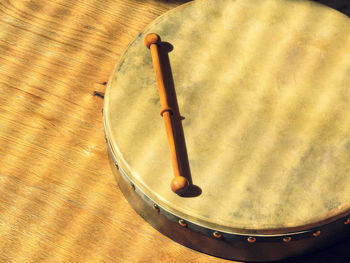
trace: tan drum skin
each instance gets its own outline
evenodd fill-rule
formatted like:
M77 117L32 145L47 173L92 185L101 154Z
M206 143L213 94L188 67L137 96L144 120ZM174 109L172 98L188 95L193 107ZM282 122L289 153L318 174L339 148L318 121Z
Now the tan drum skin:
M104 115L106 135L112 155L127 181L133 184L139 194L158 207L168 216L193 224L194 230L187 226L186 231L196 231L201 228L225 235L240 235L258 241L254 236L282 236L293 232L313 231L338 220L342 226L350 211L350 19L343 14L314 2L294 0L200 0L182 6L160 17L132 42L110 78L105 96ZM163 41L171 44L174 48L169 54L170 63L184 132L192 181L201 189L201 195L185 198L173 193L169 186L172 176L171 163L163 121L159 114L160 104L151 56L143 41L144 37L151 32L159 34ZM272 256L251 259L247 256L225 256L245 260L270 260ZM295 250L290 254L298 254L301 250ZM207 252L205 248L194 248ZM291 255L287 253L277 258Z

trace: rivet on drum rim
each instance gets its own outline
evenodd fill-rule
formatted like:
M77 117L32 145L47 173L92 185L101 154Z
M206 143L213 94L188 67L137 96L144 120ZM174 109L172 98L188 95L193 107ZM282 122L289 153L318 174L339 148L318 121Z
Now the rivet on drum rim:
M115 165L118 170L119 168L119 166L116 162Z
M132 182L130 185L130 187L134 192L135 190L135 186Z
M255 243L256 242L256 238L254 237L248 237L248 239L247 239L249 243Z
M283 242L287 242L286 243L291 241L292 238L290 237L284 237L283 240Z
M214 233L213 231L213 236L216 238L221 238L222 236L222 234L216 231Z
M159 213L160 212L160 208L155 204L154 203L153 208L154 210Z
M321 233L321 231L319 230L313 233L314 238L315 237L319 236Z
M350 218L346 218L348 219L343 223L346 225L350 224Z
M186 222L182 219L181 218L178 222L180 226L184 227L188 227L187 226Z

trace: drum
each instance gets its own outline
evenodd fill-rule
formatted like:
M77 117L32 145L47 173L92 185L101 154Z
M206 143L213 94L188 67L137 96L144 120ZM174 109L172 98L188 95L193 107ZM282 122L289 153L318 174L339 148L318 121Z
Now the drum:
M213 255L231 259L249 261L265 261L281 259L323 247L350 234L350 19L334 10L314 2L298 0L197 0L179 7L162 16L153 23L132 42L109 79L104 104L104 127L112 164L116 171L119 186L136 211L161 232L183 245ZM173 108L174 135L178 145L181 169L190 183L189 189L182 195L175 194L169 186L173 173L163 118L158 114L161 107L150 50L143 44L147 33L158 33L162 39L158 45L165 86L170 91L169 102Z

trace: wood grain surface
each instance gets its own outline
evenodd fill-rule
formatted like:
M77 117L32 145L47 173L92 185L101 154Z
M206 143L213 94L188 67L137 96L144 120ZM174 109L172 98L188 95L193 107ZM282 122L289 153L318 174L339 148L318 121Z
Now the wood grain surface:
M115 64L129 43L144 27L158 16L187 1L175 0L73 0L0 0L0 211L0 262L229 262L181 246L156 231L134 212L119 190L108 163L101 113L103 99L93 95L95 91L104 92L106 82ZM310 255L284 261L289 262L350 262L349 248L350 239L329 249ZM346 14L348 1L329 1Z

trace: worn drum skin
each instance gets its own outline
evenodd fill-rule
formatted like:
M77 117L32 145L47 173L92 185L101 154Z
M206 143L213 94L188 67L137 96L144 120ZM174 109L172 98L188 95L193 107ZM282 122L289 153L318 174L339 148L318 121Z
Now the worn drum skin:
M110 77L105 97L104 116L106 137L112 162L119 169L118 178L120 188L139 213L160 231L180 243L200 251L225 258L250 261L264 261L275 260L321 248L349 234L350 226L350 19L343 14L314 2L295 0L199 0L184 5L160 17L133 41ZM173 47L168 52L172 77L168 82L174 85L187 150L188 176L197 189L196 195L180 196L171 191L169 185L172 178L172 168L163 121L159 114L160 104L150 51L145 46L143 37L152 32L159 34L166 45Z

